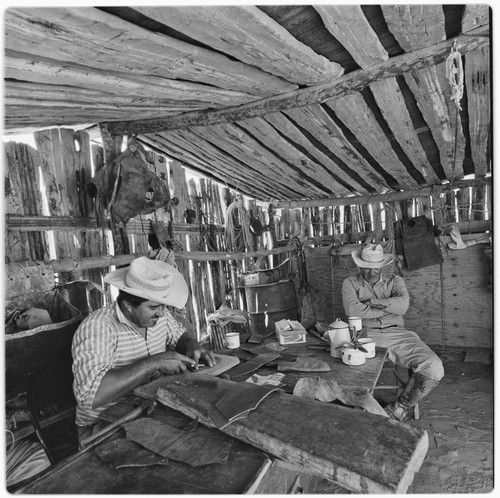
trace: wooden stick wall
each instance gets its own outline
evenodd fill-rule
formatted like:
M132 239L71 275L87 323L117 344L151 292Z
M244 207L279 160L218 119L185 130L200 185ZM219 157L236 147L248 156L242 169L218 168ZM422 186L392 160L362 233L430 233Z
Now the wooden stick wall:
M102 227L96 220L94 199L87 194L86 185L96 169L102 165L106 152L100 145L91 143L87 133L61 129L53 129L35 133L36 149L24 143L9 142L5 144L6 163L8 167L6 174L6 245L7 281L11 289L7 294L22 290L26 291L30 287L18 282L33 274L32 268L51 261L102 261L101 266L80 270L77 263L74 270L56 273L55 283L59 285L88 280L102 286L102 278L109 270L109 255L117 254L113 234L108 220ZM151 251L150 238L153 233L150 221L161 222L170 236L175 252L190 253L227 252L224 233L226 207L233 199L232 193L209 179L186 178L186 171L181 164L154 153L154 164L151 169L168 183L172 197L178 198L178 204L168 209L160 209L151 214L137 216L128 223L126 233L131 254L144 255ZM239 284L242 271L251 268L253 258L215 261L183 258L176 258L176 263L188 282L193 299L189 299L185 317L202 336L206 331L206 316L225 304L238 309L242 308ZM64 287L70 302L86 312L97 308L110 300L110 296L101 294L85 284L71 284ZM263 223L267 223L262 208L253 203L247 208ZM268 236L255 237L254 248L263 250L269 247ZM52 279L46 278L46 288L54 286L53 273ZM120 142L115 140L113 147L119 151ZM37 281L37 290L44 286Z

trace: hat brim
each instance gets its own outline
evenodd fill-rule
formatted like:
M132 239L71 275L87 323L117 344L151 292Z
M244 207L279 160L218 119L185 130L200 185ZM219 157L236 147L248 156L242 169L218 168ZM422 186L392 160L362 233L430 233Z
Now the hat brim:
M391 254L384 254L382 261L378 262L367 262L361 259L361 250L357 251L353 251L351 254L352 257L357 266L361 268L381 268L389 264L394 260L394 256Z
M129 268L125 267L109 273L104 278L104 282L109 284L125 292L148 300L174 307L179 309L183 309L187 303L188 295L188 287L181 273L174 268L172 274L174 278L171 287L171 292L166 296L162 296L157 293L149 292L145 290L128 287L125 283L125 281Z

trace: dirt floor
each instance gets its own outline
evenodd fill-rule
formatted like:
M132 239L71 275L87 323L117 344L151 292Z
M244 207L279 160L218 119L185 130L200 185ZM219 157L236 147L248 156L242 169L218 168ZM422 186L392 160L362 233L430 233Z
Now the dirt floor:
M412 425L417 425L428 431L430 440L428 454L409 491L414 494L445 493L491 493L494 487L493 437L494 413L493 392L493 366L490 354L484 351L463 351L455 350L436 351L442 359L445 369L445 377L441 382L420 405L420 419L411 421ZM383 391L379 397L385 400L392 393Z

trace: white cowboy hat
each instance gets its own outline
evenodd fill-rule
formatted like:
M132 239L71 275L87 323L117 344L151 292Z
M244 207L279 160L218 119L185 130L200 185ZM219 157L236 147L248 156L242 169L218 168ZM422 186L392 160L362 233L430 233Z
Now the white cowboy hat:
M132 261L129 267L124 268L111 272L104 277L104 282L114 286L123 291L144 298L148 300L182 309L186 304L188 296L188 287L181 273L171 265L162 261L152 260L143 256Z
M360 249L352 252L351 255L357 266L363 268L381 268L392 262L395 257L391 254L384 254L382 246L379 244L367 244Z

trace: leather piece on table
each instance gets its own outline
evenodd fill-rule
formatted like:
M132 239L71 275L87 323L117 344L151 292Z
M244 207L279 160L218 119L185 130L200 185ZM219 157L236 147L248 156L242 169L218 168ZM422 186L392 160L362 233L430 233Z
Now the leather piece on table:
M246 417L250 411L255 410L263 399L278 388L274 386L265 386L242 382L236 385L222 396L220 400L215 403L213 409L209 410L208 415L218 428L224 427L229 423Z
M246 374L250 373L256 370L266 364L274 360L280 356L280 352L272 352L268 353L260 354L249 360L244 363L238 365L227 372L228 375L232 378L239 377Z
M125 439L117 439L95 447L94 451L99 458L105 463L116 469L130 467L145 467L155 465L168 465L169 459L158 454L150 450L131 440Z
M329 364L322 360L316 358L308 357L297 357L295 361L289 362L283 361L278 363L278 371L291 371L314 372L327 372L331 370Z
M246 361L256 356L252 353L243 349L241 349L241 345L240 344L240 348L229 350L229 355L234 356L240 359L240 361Z
M214 367L209 367L201 368L197 371L192 372L188 370L184 375L197 375L201 374L205 375L216 376L236 366L240 363L240 359L238 357L227 355L215 354L216 358L219 360ZM134 389L134 395L149 400L155 400L158 389L169 383L171 378L176 376L165 375L146 384L141 385Z
M193 467L217 463L226 464L232 445L232 440L215 438L200 434L195 430L187 431L173 427L151 418L144 418L129 422L123 425L126 432L127 438L162 456L188 464Z
M256 355L273 352L274 351L280 352L286 349L277 342L271 342L273 343L257 345L251 344L240 344L240 348L253 354Z
M303 377L298 380L293 391L293 395L317 400L329 403L333 401L338 400L346 405L360 407L371 413L377 414L385 417L389 416L381 406L369 393L362 391L359 392L351 391L341 387L334 379L327 379L316 377Z

